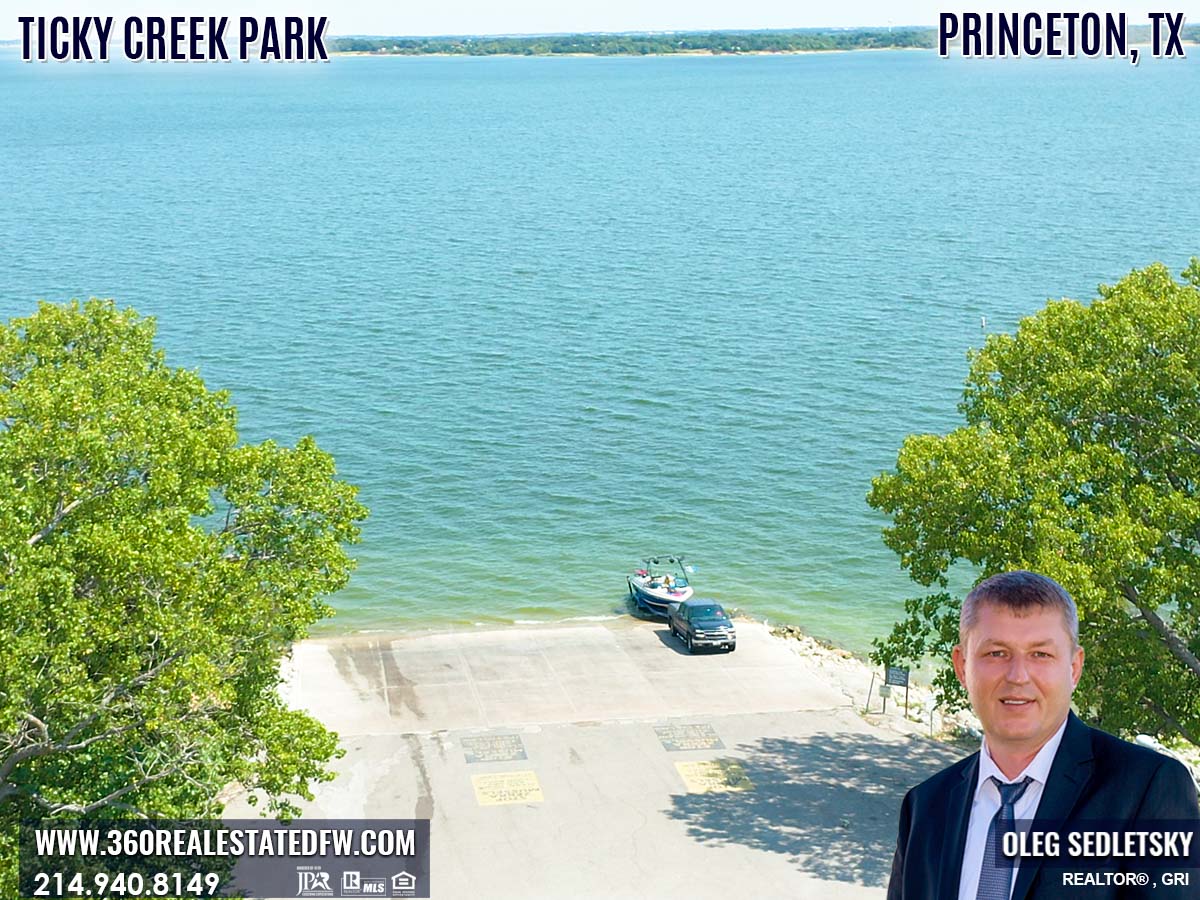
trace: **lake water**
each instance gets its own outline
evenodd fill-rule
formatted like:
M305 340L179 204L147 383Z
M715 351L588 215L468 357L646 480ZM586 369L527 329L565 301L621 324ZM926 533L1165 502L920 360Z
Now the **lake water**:
M1094 297L1096 285L1159 259L1178 272L1200 248L1196 123L1200 118L1198 61L944 61L925 51L735 58L337 58L328 65L28 65L0 52L1 316L29 314L37 300L106 295L158 318L161 342L174 364L199 368L209 386L231 389L247 440L315 435L371 509L351 586L333 599L340 613L325 630L388 629L621 614L627 573L644 554L683 552L697 565L699 590L760 617L793 622L859 651L888 630L913 588L878 535L885 521L863 502L872 476L890 465L905 434L954 428L967 351L988 330L1008 330L1052 296Z

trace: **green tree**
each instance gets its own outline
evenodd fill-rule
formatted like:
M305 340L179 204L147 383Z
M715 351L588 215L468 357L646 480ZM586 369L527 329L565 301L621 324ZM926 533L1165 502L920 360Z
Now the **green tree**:
M1200 260L1194 258L1179 282L1160 263L1131 273L1114 286L1102 286L1092 304L1058 300L1020 323L1015 335L989 335L982 349L969 354L970 368L960 409L966 423L945 436L913 435L904 441L894 469L875 478L867 502L893 518L883 537L914 581L931 591L906 603L907 616L873 652L877 663L915 661L930 656L945 661L956 640L960 597L950 590L953 569L981 577L1014 568L1034 569L1055 578L1071 592L1079 605L1086 665L1075 703L1108 730L1176 734L1200 744ZM965 699L949 668L943 668L935 682L949 706L961 706Z
M224 392L209 392L196 372L170 367L154 345L154 321L95 298L85 304L41 305L37 313L0 329L0 896L15 896L15 823L23 816L145 815L200 816L215 813L218 790L233 781L265 794L271 811L294 812L288 796L310 797L309 784L330 778L326 764L337 752L336 737L307 715L287 708L277 694L279 658L310 624L332 611L321 599L346 583L353 564L342 548L357 540L365 508L355 501L356 488L336 479L333 460L308 437L292 447L238 444L235 411Z

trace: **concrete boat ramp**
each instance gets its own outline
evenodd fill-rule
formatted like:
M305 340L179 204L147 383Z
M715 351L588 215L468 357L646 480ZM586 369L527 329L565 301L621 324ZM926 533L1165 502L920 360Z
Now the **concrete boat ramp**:
M847 686L845 674L801 653L758 623L739 621L737 652L688 655L663 624L626 618L595 622L392 636L364 636L306 641L295 648L288 688L289 703L308 710L339 734L347 754L336 763L337 779L318 786L305 818L339 819L430 818L432 897L443 900L569 898L883 898L903 792L958 756L952 749L864 721L858 713L870 684ZM255 816L242 797L229 805L226 817Z

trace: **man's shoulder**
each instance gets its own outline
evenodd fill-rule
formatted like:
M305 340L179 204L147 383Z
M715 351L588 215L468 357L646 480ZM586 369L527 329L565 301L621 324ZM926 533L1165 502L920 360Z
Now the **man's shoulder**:
M1057 772L1069 779L1084 773L1087 782L1075 808L1080 815L1099 815L1101 810L1110 817L1144 820L1152 818L1192 820L1200 816L1195 782L1190 771L1179 761L1149 748L1130 743L1098 729L1089 727L1074 719L1069 729L1070 742L1065 741L1058 754L1064 757L1061 768L1057 761L1051 777Z
M1182 763L1153 749L1129 742L1100 729L1080 723L1086 732L1091 748L1093 760L1098 771L1106 771L1126 777L1139 773L1153 773L1161 770L1174 773L1178 769L1178 775L1190 779L1190 774Z
M1096 727L1083 724L1091 741L1093 751L1097 757L1102 757L1140 762L1144 763L1163 758L1162 754L1148 748L1137 745Z
M939 797L970 775L978 764L979 751L978 751L936 773L910 790L908 795L915 801Z

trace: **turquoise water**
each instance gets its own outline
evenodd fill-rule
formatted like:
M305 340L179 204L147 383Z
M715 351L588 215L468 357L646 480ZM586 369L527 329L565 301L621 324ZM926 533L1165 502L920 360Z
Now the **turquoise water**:
M232 392L247 440L315 434L371 509L352 585L335 598L334 631L613 615L623 611L624 575L644 553L683 552L699 566L699 590L759 616L790 621L858 650L889 628L910 588L863 497L908 432L951 429L968 347L981 343L981 320L1004 331L1054 296L1086 297L1132 268L1160 259L1177 271L1200 249L1194 124L1200 117L1200 63L1188 61L945 61L923 51L745 58L551 59L337 59L327 66L26 65L0 54L1 316L28 314L37 298L106 295L156 316L169 358Z

